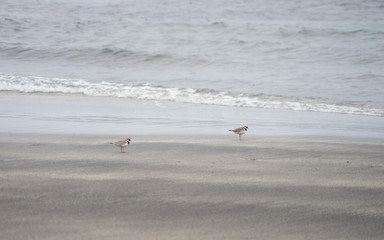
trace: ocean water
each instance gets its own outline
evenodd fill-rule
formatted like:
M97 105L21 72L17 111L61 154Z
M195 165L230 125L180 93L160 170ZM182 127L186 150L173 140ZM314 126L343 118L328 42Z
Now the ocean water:
M85 122L93 122L95 133L112 122L105 119L121 119L136 129L145 126L153 132L160 127L155 119L162 118L161 129L183 126L208 132L211 127L241 124L264 126L256 120L267 116L269 122L276 123L273 129L265 128L277 133L285 127L278 124L282 119L303 124L290 128L292 133L300 131L320 117L331 126L334 121L338 127L347 117L356 122L348 126L343 133L350 131L361 132L362 126L375 124L366 131L378 135L384 133L384 23L384 2L380 0L310 0L306 1L228 0L197 1L193 0L153 0L147 1L117 0L0 0L0 96L4 101L17 96L18 109L25 112L16 112L2 104L0 119L5 124L2 130L24 131L43 128L52 123L60 125L58 120L71 116L62 127L70 132L79 117L93 116ZM73 102L71 109L76 112L77 104L72 100L80 98L105 108L84 108L76 116L59 109ZM128 116L122 111L107 111L123 101L124 109L142 116L141 120L132 114ZM39 107L27 105L31 111L23 107L22 99L38 103ZM27 123L40 121L40 125L26 129ZM47 118L52 107L56 113L55 117ZM56 96L54 106L49 105L51 96ZM219 123L215 116L226 116ZM17 119L18 127L10 123ZM333 127L329 127L326 132L332 132ZM204 118L202 122L192 120ZM319 127L319 133L325 126Z

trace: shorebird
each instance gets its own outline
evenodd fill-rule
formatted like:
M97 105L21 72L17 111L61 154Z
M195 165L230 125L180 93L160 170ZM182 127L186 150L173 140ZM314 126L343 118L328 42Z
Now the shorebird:
M124 147L128 146L128 144L130 144L131 139L129 138L115 142L111 142L108 144L113 144L118 147L120 147L120 149L121 153L125 153Z
M247 126L242 126L244 127L240 127L232 130L228 130L233 132L234 132L234 133L239 135L239 139L241 142L242 138L241 140L241 135L245 134L248 128Z

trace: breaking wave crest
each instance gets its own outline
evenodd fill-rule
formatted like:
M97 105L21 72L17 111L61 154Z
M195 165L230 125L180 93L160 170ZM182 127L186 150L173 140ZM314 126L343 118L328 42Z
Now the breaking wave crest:
M308 98L295 98L279 96L270 96L262 94L239 94L228 92L224 92L207 89L179 88L158 86L148 85L150 84L130 85L121 83L101 82L91 82L81 79L73 79L51 78L32 76L16 76L4 74L0 74L0 91L13 91L25 93L53 93L76 94L81 94L89 96L106 97L114 97L144 100L159 100L183 103L216 105L221 106L248 107L253 108L276 109L280 109L302 111L307 111L367 115L384 117L384 108L381 106L372 106L368 104L361 103L341 102L334 102L322 99Z

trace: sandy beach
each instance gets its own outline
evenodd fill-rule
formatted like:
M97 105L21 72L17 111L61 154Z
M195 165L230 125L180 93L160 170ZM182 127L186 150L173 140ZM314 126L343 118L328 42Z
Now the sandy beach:
M132 144L126 148L127 153L120 153L118 148L106 143L126 137L124 136L10 134L2 133L0 147L0 225L1 239L215 239L381 239L384 234L384 140L378 139L311 137L265 137L246 135L241 143L235 135L216 136L132 136Z

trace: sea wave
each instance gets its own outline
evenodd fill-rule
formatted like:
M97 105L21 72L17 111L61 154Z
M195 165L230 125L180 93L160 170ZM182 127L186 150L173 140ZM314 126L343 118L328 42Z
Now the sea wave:
M155 86L148 84L129 85L124 83L100 82L92 82L82 79L74 79L52 78L33 76L17 76L6 74L0 74L0 91L13 91L25 93L53 93L76 94L82 94L87 96L106 97L114 97L144 100L158 100L178 102L183 103L216 105L221 106L227 106L272 109L279 109L301 111L309 111L333 113L355 114L384 117L384 106L375 106L364 103L342 102L335 102L328 100L313 98L298 98L279 96L271 96L263 94L247 94L218 91L210 89L177 88L173 87Z
M180 57L160 53L144 52L115 48L85 48L85 49L69 48L38 49L30 47L17 46L5 47L0 47L1 54L12 58L35 59L46 59L44 60L63 59L73 61L92 63L101 63L113 61L116 64L124 65L128 63L148 63L152 62L167 63L171 63L173 64L185 60Z

